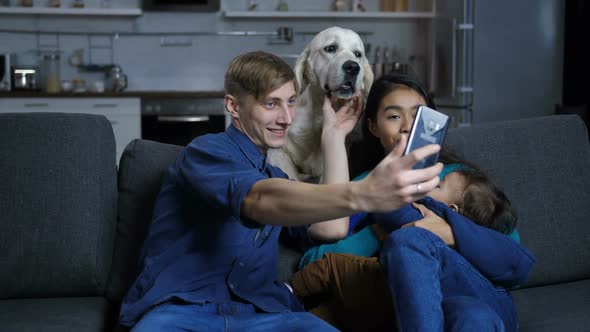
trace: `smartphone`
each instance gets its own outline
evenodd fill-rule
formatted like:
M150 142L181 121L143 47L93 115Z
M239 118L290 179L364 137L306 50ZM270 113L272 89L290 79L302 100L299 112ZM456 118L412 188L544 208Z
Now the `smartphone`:
M449 123L449 117L446 115L426 106L420 106L417 111L409 136L407 145L404 152L404 156L416 149L431 144L437 144L441 146L443 145ZM439 153L437 153L422 160L415 164L414 169L419 169L428 167L434 165L438 161Z

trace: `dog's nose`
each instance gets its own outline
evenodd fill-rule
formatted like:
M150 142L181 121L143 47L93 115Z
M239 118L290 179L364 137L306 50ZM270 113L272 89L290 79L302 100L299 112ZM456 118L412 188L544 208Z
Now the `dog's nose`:
M358 63L354 61L350 60L349 60L345 62L342 67L345 73L346 73L353 76L359 75L358 74L360 70L360 67Z

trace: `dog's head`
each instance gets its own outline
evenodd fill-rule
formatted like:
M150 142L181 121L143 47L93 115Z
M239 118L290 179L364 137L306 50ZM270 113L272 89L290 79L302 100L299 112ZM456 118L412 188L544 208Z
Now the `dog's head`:
M361 92L366 96L373 81L373 72L366 57L363 43L359 35L351 30L338 27L332 27L318 33L311 41L296 61L295 68L295 73L300 87L300 91L304 91L309 85L316 85L333 97L341 99L349 99Z

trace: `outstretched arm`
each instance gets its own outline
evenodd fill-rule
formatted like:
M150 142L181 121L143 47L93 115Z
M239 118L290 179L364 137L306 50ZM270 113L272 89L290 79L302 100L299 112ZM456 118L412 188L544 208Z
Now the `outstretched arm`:
M400 158L393 152L387 155L382 161L365 179L353 182L317 185L275 178L261 180L256 182L247 193L241 204L240 214L258 222L266 224L285 225L302 225L345 217L362 211L375 212L382 212L394 210L406 204L423 197L439 183L438 175L443 167L440 163L424 169L411 169L417 162L439 151L441 146L435 145L429 145L416 150L405 156Z

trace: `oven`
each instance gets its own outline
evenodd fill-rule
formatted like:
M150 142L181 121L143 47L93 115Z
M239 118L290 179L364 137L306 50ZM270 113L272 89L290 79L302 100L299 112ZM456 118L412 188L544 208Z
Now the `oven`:
M141 116L142 138L144 139L183 146L188 144L196 137L205 134L223 132L229 123L229 116L226 120L226 115L223 98L219 97L204 98L200 97L142 97L141 102Z
M210 12L217 12L220 8L220 0L142 0L142 7L144 11L187 11Z

